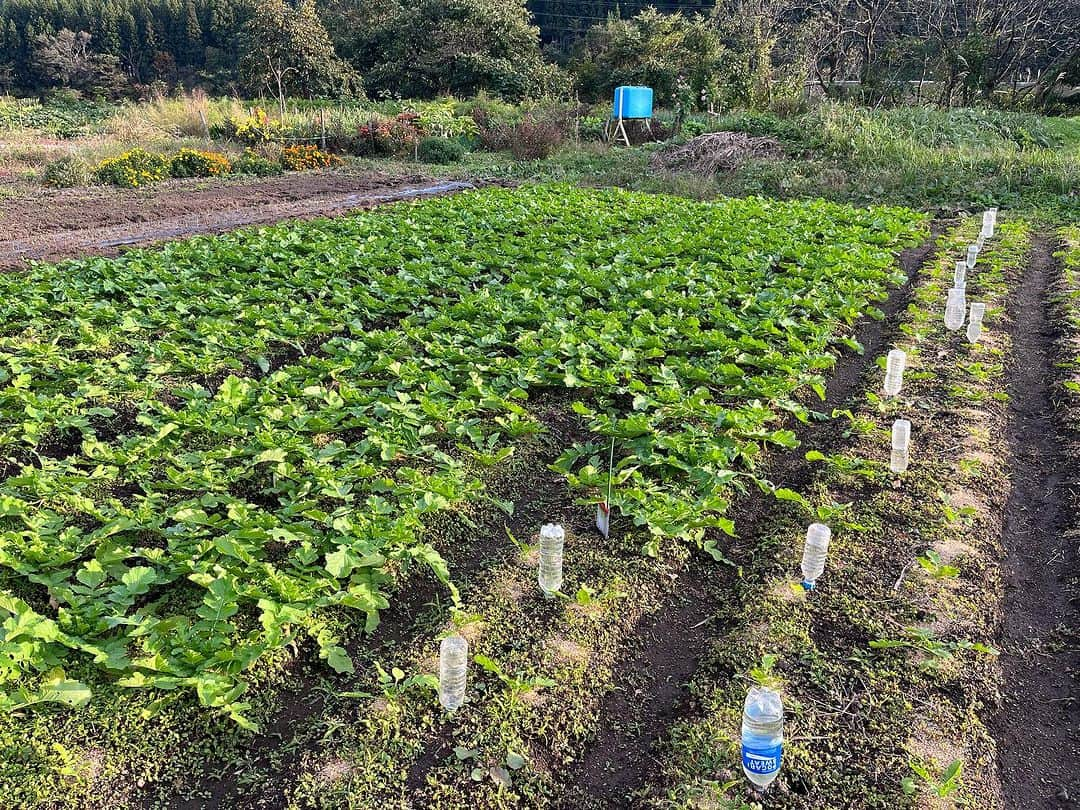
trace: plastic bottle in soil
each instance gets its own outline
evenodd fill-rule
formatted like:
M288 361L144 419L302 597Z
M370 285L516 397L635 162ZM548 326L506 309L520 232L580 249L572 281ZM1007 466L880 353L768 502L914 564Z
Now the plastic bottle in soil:
M903 378L906 362L906 353L898 349L893 349L888 353L884 383L884 391L887 396L896 396L902 388Z
M812 590L815 586L817 580L823 573L827 554L831 538L831 529L826 525L819 523L814 523L808 526L801 566L803 577L802 586L807 590Z
M996 224L996 209L989 209L983 214L982 233L986 239L993 238Z
M745 701L741 732L742 761L744 773L751 783L763 791L778 777L782 762L783 736L783 704L780 694L766 687L754 686L749 691Z
M949 289L944 318L944 322L947 329L954 331L958 330L963 326L965 318L966 302L966 297L964 289L954 287Z
M538 580L541 589L547 598L552 598L561 588L563 581L563 554L565 535L562 525L546 524L540 529L540 556Z
M983 321L986 309L986 304L974 302L970 305L969 320L967 331L967 337L970 343L977 343L981 336Z
M966 288L966 279L967 265L965 261L960 261L956 263L954 271L954 282L953 287L962 289Z
M966 259L966 263L969 270L975 267L980 249L977 244L972 244L968 246Z
M440 645L439 666L439 702L446 710L453 712L463 704L466 690L468 663L468 643L462 636L452 635L443 639Z
M902 474L907 470L909 462L909 445L911 425L909 420L900 419L895 421L892 427L892 435L890 469L894 474Z

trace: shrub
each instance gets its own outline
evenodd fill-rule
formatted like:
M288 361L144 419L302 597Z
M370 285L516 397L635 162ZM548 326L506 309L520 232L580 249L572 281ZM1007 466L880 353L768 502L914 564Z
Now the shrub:
M100 182L128 188L133 188L163 180L168 177L169 163L166 157L160 154L148 152L140 148L135 148L116 157L103 160L95 169L95 178Z
M249 148L244 151L243 156L233 163L233 173L263 177L281 175L284 171L281 160L272 160Z
M537 120L529 116L512 128L509 137L509 149L517 160L534 160L548 157L560 146L564 139L564 132L557 122L546 120Z
M340 159L333 155L323 151L314 146L306 145L289 146L282 150L281 163L286 169L300 171L328 167L340 163Z
M230 161L225 155L219 153L185 148L172 157L170 164L170 173L173 178L215 177L228 174L232 168Z
M282 135L283 126L281 122L270 118L264 109L256 108L251 115L239 118L229 116L222 124L211 127L211 136L216 137L222 137L248 144L253 145L279 140Z
M46 186L57 188L68 188L86 185L91 181L91 170L88 164L81 159L73 156L68 156L52 161L46 165L43 175L43 181Z
M459 162L466 152L465 148L459 141L438 137L427 137L420 141L417 152L419 159L425 162L440 164Z

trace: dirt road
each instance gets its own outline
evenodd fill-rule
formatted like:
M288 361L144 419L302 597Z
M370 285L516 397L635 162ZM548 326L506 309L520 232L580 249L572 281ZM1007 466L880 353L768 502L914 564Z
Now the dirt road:
M468 183L439 181L419 175L362 174L340 171L292 173L274 178L219 181L173 181L149 189L125 190L98 187L62 190L42 190L34 196L17 196L0 203L0 269L17 269L29 259L55 259L87 255L114 255L124 248L205 233L218 233L249 225L336 214L398 200L454 192L470 187Z

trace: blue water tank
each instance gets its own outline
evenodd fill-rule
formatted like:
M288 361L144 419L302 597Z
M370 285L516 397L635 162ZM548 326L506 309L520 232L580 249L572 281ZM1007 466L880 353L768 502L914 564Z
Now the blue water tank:
M614 89L613 118L626 118L630 119L643 118L651 118L653 110L653 89L649 87L637 86L621 86Z

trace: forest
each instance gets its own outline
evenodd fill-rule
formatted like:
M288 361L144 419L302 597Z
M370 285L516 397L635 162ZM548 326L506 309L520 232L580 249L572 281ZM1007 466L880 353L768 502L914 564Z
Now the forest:
M66 88L90 97L144 97L199 86L211 92L300 97L419 98L487 92L512 101L551 96L596 101L620 83L646 83L656 88L661 103L703 109L754 104L814 83L832 95L876 103L910 95L948 105L989 99L1004 88L1032 107L1056 104L1055 88L1080 84L1080 0L684 0L651 4L605 0L205 0L0 0L0 92L31 94Z

